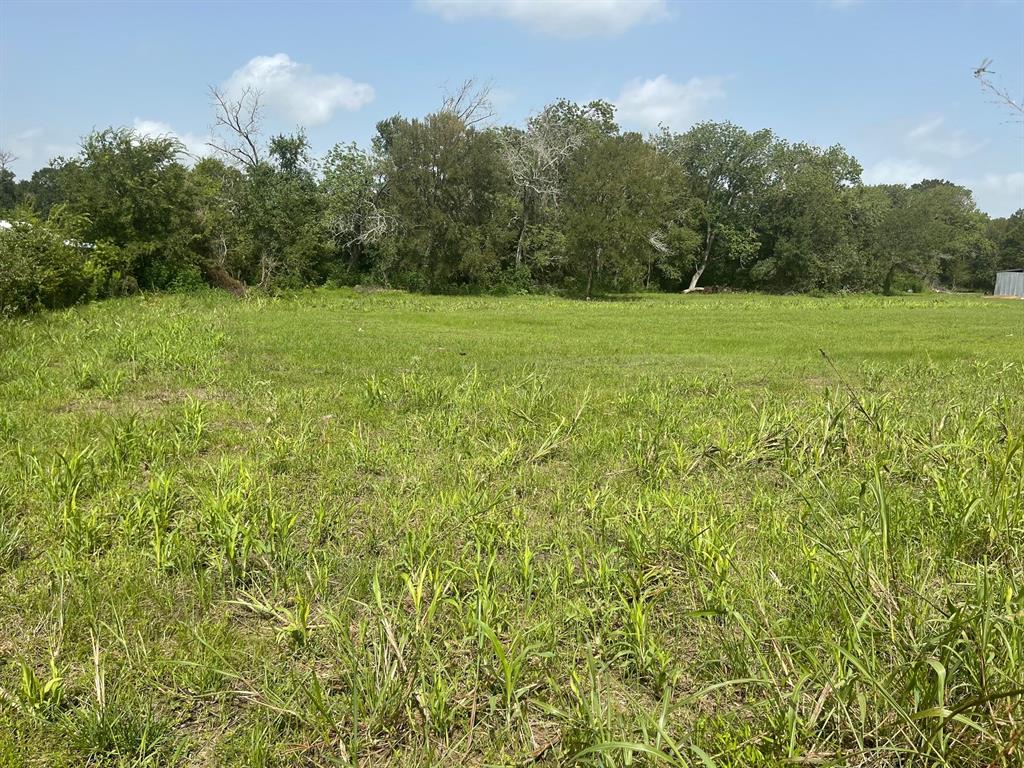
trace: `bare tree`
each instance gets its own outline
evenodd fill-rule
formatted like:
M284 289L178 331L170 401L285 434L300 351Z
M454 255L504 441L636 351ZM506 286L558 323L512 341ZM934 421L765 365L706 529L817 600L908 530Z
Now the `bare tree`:
M974 71L974 77L980 84L983 90L990 95L992 101L1009 109L1014 117L1014 121L1024 122L1024 99L1017 99L1011 96L1009 91L993 82L990 76L996 73L989 69L993 61L986 58Z
M209 146L240 165L251 168L258 166L262 160L259 145L262 115L261 92L248 86L236 97L212 85L209 90L216 110L214 130L227 135L207 143Z
M0 171L6 171L10 170L10 166L18 159L14 153L6 149L0 148Z
M458 116L466 126L471 126L491 119L495 114L491 100L492 84L489 82L478 84L475 78L468 78L455 91L450 92L445 89L445 95L442 103L441 112Z

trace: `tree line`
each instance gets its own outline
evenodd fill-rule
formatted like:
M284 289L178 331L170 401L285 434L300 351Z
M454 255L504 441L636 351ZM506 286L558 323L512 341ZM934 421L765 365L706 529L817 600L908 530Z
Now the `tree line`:
M23 181L0 169L0 211L9 224L0 233L0 312L16 312L140 290L184 289L210 284L240 291L253 286L273 290L309 285L370 283L426 292L500 292L557 291L580 296L635 290L692 291L708 286L781 292L904 291L928 286L988 291L998 269L1024 266L1024 209L999 220L980 212L967 188L937 178L910 185L864 185L859 162L839 145L826 148L786 141L769 130L749 131L728 122L702 122L679 134L665 129L648 136L622 130L608 102L555 101L519 126L491 126L486 93L466 85L425 118L392 117L379 122L370 147L340 142L321 158L314 157L304 131L263 137L260 98L255 90L232 96L213 90L218 132L211 157L190 158L176 138L145 136L127 128L109 128L86 136L76 157L56 159Z

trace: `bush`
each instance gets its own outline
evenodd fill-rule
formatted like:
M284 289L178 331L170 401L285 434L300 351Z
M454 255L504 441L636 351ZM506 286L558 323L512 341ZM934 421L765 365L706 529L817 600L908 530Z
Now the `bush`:
M56 208L46 222L26 210L18 210L10 227L0 230L0 315L10 315L41 309L61 308L94 298L110 295L123 284L123 262L119 250L105 243L91 244L82 242L75 237L81 221L65 215L62 209Z

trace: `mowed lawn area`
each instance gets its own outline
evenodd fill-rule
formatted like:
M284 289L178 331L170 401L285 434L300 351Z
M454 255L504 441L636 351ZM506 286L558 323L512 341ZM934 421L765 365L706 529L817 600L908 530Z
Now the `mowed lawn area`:
M0 766L264 766L318 765L1020 766L1024 748L1024 303L951 296L866 297L644 296L589 302L545 297L467 298L316 289L284 298L239 300L215 292L116 300L0 325Z

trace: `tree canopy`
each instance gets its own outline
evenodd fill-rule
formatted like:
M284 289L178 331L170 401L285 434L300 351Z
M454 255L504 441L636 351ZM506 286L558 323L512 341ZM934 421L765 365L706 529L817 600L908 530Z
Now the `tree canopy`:
M369 282L431 292L556 290L587 297L610 291L656 290L691 291L707 286L787 292L890 291L936 287L989 290L997 269L1024 266L1024 212L993 220L977 209L970 190L939 178L906 185L865 185L859 163L842 147L787 142L769 130L750 131L729 122L701 122L681 134L663 130L649 137L620 130L610 103L555 101L517 127L492 125L485 94L463 88L422 119L396 115L380 122L369 148L341 141L320 158L314 157L304 131L263 138L259 93L247 92L235 101L215 92L219 135L210 145L215 155L196 161L175 138L144 136L128 128L110 128L87 135L77 156L58 158L23 181L0 167L0 209L6 219L29 222L119 255L89 263L118 277L92 282L88 291L61 290L60 304L115 290L180 288L203 284L271 289L311 284ZM5 256L25 271L39 249L67 238L33 240L34 255ZM62 259L49 253L46 263L60 265Z

